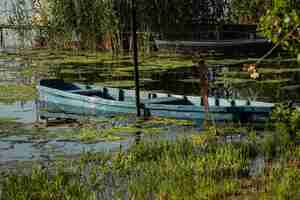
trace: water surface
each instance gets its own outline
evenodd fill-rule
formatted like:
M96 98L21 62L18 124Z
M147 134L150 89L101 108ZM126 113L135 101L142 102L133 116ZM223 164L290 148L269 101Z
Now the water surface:
M17 102L10 104L6 104L0 103L0 118L5 118L16 119L17 122L26 123L32 123L36 122L37 117L36 116L37 111L36 108L36 104L34 101L31 101L27 102Z

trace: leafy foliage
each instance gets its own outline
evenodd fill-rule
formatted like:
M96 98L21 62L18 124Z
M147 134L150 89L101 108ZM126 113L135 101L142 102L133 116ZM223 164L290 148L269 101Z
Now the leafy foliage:
M264 14L266 10L270 7L272 1L268 0L232 0L230 4L230 20L236 23L243 23L250 24L257 23L259 20L260 16Z
M272 8L268 10L266 14L260 19L259 27L263 34L274 42L280 44L283 48L287 50L297 57L300 63L300 9L299 5L294 5L291 0L277 0Z
M198 23L211 24L215 24L219 22L225 15L225 10L228 5L227 5L226 1L214 0L203 0L199 1L187 0L184 1L180 0L137 0L137 12L139 25L139 29L142 31L150 30L154 32L164 33L175 32L182 32L187 31L186 27L190 25L194 21ZM120 20L120 26L125 28L129 28L131 21L130 16L127 14L130 13L130 0L115 0L114 4Z
M289 107L286 105L280 105L276 107L272 114L272 119L277 122L275 124L276 130L278 130L280 132L285 132L291 139L295 139L295 138L299 132L300 130L300 114L299 110Z

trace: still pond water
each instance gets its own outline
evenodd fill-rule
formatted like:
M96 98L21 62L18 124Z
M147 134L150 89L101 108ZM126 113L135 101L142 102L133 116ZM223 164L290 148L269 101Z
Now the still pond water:
M84 143L77 141L65 140L53 137L44 137L47 135L64 133L75 129L66 124L61 124L57 126L53 126L46 128L36 128L36 105L35 101L18 101L11 104L6 104L0 103L0 119L3 118L15 119L11 127L7 121L9 130L2 130L0 137L0 164L4 164L11 161L44 160L49 160L54 159L58 156L69 156L78 154L84 151L91 151L95 152L104 151L114 151L120 148L125 149L136 141L136 137L132 135L123 140L119 141L107 142L103 141L94 143ZM169 71L160 74L157 80L157 74L147 76L153 79L143 80L143 87L147 90L157 90L158 87L162 91L180 94L184 93L193 94L197 94L199 90L197 83L187 75L181 76L181 70ZM25 63L22 63L15 59L0 59L0 84L28 84L37 82L36 77L25 77L19 71L29 66ZM260 94L254 94L255 88L242 90L241 87L229 87L215 81L211 86L210 91L212 95L216 94L220 96L232 95L237 98L248 98L250 94L252 99L260 99L271 101L277 100L272 95L272 86L270 91L260 91ZM172 127L163 132L160 138L175 138L177 133L188 132L192 132L195 127L183 128L176 128ZM223 77L223 71L240 71L240 69L224 67L213 70L215 77ZM174 73L176 76L174 79Z

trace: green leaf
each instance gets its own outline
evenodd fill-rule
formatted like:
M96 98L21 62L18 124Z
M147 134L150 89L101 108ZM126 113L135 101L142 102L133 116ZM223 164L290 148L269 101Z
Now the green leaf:
M287 46L289 46L289 42L288 41L284 41L284 45Z
M284 21L286 24L290 23L291 20L289 16L287 16L289 15L285 16Z
M298 53L297 60L298 63L300 63L300 53Z

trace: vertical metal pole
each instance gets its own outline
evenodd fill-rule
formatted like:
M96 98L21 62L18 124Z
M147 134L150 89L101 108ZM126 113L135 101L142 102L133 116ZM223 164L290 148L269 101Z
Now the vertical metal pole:
M133 59L134 63L135 81L136 100L137 116L139 117L141 116L140 101L140 93L139 80L138 61L138 57L137 38L137 32L136 34L137 29L136 14L136 5L135 0L132 0L132 27L133 45Z

